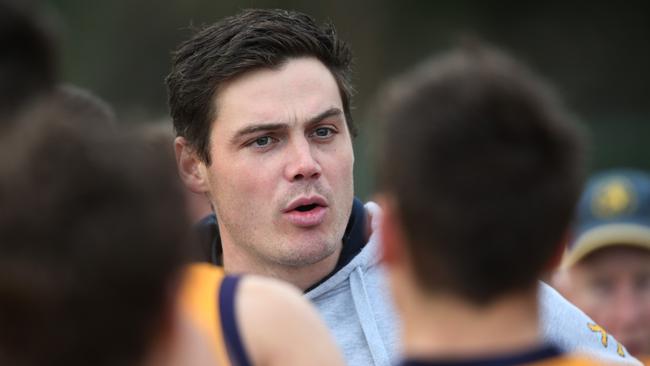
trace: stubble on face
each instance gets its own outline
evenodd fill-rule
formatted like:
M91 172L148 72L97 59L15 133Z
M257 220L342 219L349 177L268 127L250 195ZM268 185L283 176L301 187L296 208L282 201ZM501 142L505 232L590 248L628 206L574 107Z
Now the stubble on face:
M216 207L221 232L231 234L233 243L242 248L252 256L256 257L256 262L260 264L271 262L282 266L298 268L312 265L321 261L335 253L340 249L343 236L351 210L352 198L349 205L335 200L331 191L318 184L313 184L300 187L295 187L277 202L268 202L269 214L271 224L275 229L275 235L268 235L264 224L259 225L255 224L260 222L260 211L264 211L250 201L236 202L232 201ZM296 197L305 196L312 196L316 194L324 197L331 207L340 207L331 212L328 220L317 228L297 228L287 225L282 215L283 208L287 207ZM226 214L220 215L219 207L232 207L241 206L241 212L248 215L233 218Z

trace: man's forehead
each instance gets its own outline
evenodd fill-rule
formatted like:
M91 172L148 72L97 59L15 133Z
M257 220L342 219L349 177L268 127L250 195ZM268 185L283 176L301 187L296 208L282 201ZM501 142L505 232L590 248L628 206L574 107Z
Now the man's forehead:
M278 69L264 68L250 71L231 81L219 90L214 101L217 113L217 122L222 118L233 118L254 121L287 122L291 119L309 118L331 107L342 109L342 102L338 86L332 74L321 62L313 57L290 59Z

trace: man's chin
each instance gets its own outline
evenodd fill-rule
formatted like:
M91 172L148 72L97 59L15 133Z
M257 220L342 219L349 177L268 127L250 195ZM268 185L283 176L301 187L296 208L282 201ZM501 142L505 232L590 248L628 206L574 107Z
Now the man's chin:
M292 250L283 258L279 262L286 266L293 267L302 267L314 265L324 261L338 253L336 245L324 243L315 244L306 246Z

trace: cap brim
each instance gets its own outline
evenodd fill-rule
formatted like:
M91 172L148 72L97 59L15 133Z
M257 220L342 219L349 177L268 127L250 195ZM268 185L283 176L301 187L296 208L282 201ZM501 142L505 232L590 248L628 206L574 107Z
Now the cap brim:
M650 250L650 226L638 224L624 224L618 223L598 226L586 231L579 236L571 249L566 252L563 258L561 268L569 268L589 254L599 249L612 246L618 246L622 245L639 247Z

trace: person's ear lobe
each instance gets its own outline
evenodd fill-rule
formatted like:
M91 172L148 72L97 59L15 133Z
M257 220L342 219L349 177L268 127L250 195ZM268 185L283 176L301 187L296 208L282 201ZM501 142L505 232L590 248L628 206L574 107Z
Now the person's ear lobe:
M389 266L397 264L403 260L404 252L404 238L402 225L397 210L397 204L394 198L387 194L382 194L377 197L376 201L382 209L382 213L380 225L381 241L381 247L382 261Z
M187 187L192 191L196 193L205 193L209 191L209 186L204 162L199 157L195 150L184 137L179 136L174 139L174 146L178 170L181 178Z

